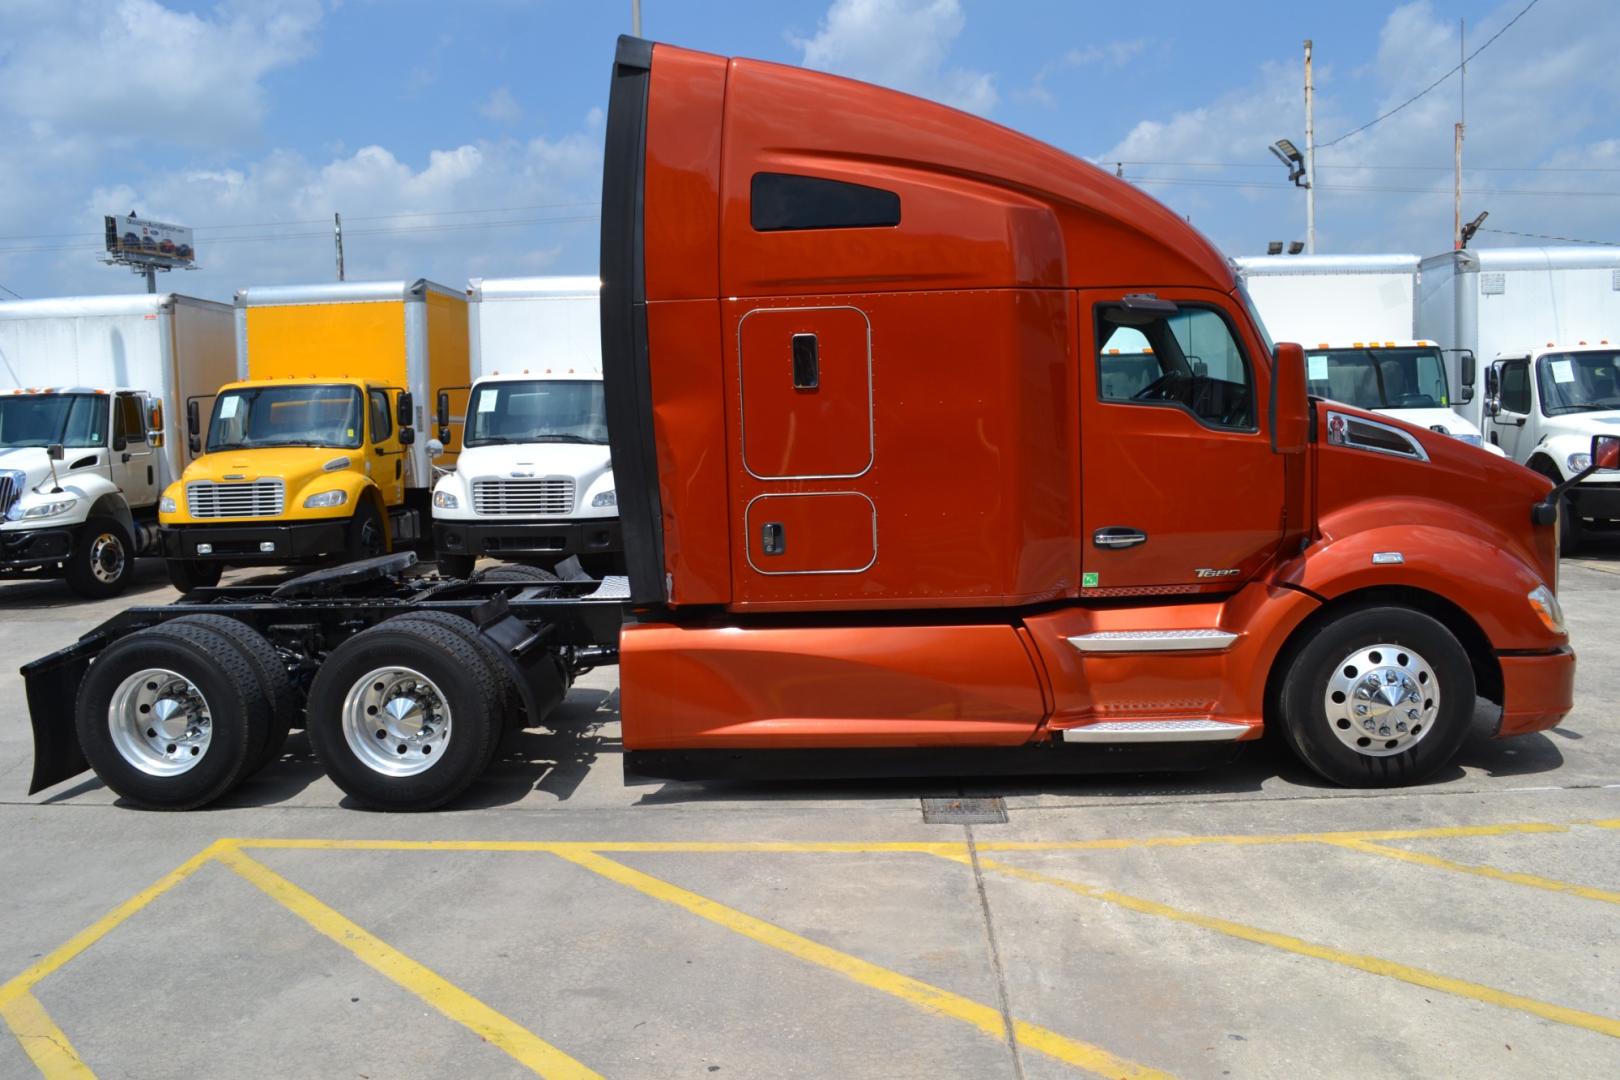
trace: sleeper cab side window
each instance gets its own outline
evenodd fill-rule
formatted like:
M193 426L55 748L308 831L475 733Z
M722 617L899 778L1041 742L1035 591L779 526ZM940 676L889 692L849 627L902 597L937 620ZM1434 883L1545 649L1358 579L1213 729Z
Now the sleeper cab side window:
M1216 309L1183 305L1167 311L1127 309L1121 305L1103 304L1096 309L1099 397L1105 402L1179 408L1209 427L1250 432L1256 430L1253 385L1248 361L1227 320Z
M781 173L759 172L751 180L751 225L757 231L776 231L897 226L900 221L900 199L897 193L876 187L815 177Z

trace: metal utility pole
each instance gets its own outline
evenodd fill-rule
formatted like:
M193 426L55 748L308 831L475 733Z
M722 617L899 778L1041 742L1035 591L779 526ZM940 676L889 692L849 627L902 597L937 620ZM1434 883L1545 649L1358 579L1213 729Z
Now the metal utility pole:
M642 36L641 0L631 0L632 22L632 35L638 38Z
M337 279L340 283L345 280L345 274L343 244L341 217L340 213L334 212L334 231Z
M1315 254L1315 195L1314 172L1314 114L1312 60L1313 45L1309 38L1304 43L1304 92L1305 114L1305 178L1307 222L1306 239L1306 254Z
M1465 87L1466 79L1465 24L1463 20L1459 20L1460 93L1459 118L1454 131L1454 250L1462 250L1464 245L1461 211L1463 145L1465 129Z
M156 294L156 269L149 265L144 268L144 274L146 286L146 293L151 294Z

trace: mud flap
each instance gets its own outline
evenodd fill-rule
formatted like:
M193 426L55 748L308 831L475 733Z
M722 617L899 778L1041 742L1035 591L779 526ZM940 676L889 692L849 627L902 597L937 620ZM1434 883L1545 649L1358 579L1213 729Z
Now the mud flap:
M34 739L34 765L28 794L32 795L83 772L89 768L77 738L75 712L78 691L90 661L89 654L69 649L25 666L22 670Z
M536 631L510 614L506 598L498 596L475 609L472 618L480 634L494 645L515 682L526 713L525 727L542 727L565 697L570 680L568 669L557 649L543 644L548 628Z

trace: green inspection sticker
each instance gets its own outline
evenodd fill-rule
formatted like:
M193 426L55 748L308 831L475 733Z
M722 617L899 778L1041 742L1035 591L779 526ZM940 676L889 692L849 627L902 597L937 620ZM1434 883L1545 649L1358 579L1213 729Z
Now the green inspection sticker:
M1099 587L1099 575L1095 572L1083 572L1082 587L1089 588Z

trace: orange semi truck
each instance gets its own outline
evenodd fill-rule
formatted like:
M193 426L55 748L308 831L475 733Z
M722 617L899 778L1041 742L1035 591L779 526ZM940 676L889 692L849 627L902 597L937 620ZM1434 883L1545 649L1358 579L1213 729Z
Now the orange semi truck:
M1571 709L1575 661L1557 600L1557 491L1545 478L1439 433L1310 397L1300 347L1269 342L1228 260L1180 217L1123 181L1023 135L936 104L816 72L621 39L611 84L602 211L602 338L613 460L629 570L629 601L591 582L413 579L407 552L267 586L202 589L178 606L131 609L73 646L25 668L36 739L35 789L91 766L125 797L148 806L200 806L258 767L289 724L302 724L333 780L362 803L402 810L440 805L474 782L506 726L542 726L578 671L619 660L626 770L665 777L744 772L1072 771L1206 761L1277 727L1307 766L1335 783L1372 787L1419 781L1453 758L1481 695L1498 705L1503 737L1552 727ZM1593 469L1620 466L1620 437L1593 443Z

